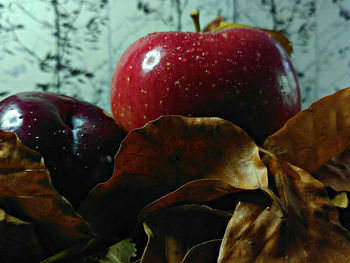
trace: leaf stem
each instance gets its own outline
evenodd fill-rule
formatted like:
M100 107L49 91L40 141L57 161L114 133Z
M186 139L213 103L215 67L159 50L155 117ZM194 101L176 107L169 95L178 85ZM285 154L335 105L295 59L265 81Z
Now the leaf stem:
M190 14L191 18L192 18L195 29L195 32L201 32L199 19L199 15L200 11L197 9L193 10Z

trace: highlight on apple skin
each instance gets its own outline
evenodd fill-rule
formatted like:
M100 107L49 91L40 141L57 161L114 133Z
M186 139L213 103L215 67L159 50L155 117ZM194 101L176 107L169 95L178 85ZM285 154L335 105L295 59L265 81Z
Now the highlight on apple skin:
M266 137L281 128L285 122L301 110L300 89L295 71L286 51L267 33L257 29L245 28L234 28L212 33L176 32L159 32L150 34L136 41L123 54L117 64L113 76L111 88L111 106L114 117L127 132L136 128L141 127L149 121L157 118L162 115L171 115L220 117L230 121L244 129L257 143L261 143Z
M112 175L114 167L114 157L118 150L120 143L126 134L112 116L100 108L90 103L66 96L47 92L22 92L6 98L0 102L0 130L15 132L21 141L27 146L41 154L50 173L53 184L57 191L64 196L76 207L86 196L91 189L99 183L108 180Z

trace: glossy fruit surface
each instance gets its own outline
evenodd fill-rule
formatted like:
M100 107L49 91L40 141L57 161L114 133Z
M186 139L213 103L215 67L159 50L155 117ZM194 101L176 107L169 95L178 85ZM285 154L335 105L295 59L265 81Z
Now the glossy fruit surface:
M157 118L162 115L206 116L219 117L229 120L242 128L259 143L267 136L278 130L284 123L301 110L300 92L297 77L292 64L286 52L271 36L256 29L242 28L236 28L212 33L164 32L150 34L132 44L123 54L116 66L111 87L111 102L112 112L114 116L126 131L143 126L147 122Z
M76 206L97 183L108 180L113 173L114 163L114 157L125 134L116 121L102 109L92 104L69 97L52 93L42 92L22 92L9 97L0 102L0 130L15 132L25 145L39 152L44 158L45 164L50 172L53 184L58 191Z

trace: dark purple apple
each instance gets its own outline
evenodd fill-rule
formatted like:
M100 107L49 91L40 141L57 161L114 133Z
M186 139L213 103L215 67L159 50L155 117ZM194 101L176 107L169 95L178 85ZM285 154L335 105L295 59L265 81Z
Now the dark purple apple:
M44 158L45 163L50 173L54 187L76 207L79 203L95 185L110 178L114 168L114 157L125 134L113 117L95 105L62 95L44 92L23 92L9 97L0 102L0 130L15 132L25 145L39 152Z
M213 33L169 32L152 33L140 39L131 45L121 57L116 66L111 87L111 102L112 112L114 116L126 131L143 126L147 122L162 115L207 116L219 117L229 120L244 129L256 142L261 143L264 138L281 128L286 121L300 111L301 107L300 92L296 74L288 55L278 42L268 34L257 29L245 28L235 28Z

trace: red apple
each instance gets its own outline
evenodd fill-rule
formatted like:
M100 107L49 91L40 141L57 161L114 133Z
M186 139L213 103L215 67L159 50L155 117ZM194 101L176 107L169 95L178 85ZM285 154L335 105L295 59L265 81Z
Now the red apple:
M301 107L300 92L297 77L292 64L285 50L268 34L257 29L243 28L236 28L212 33L168 32L152 33L140 39L131 45L121 57L116 66L111 85L111 101L112 113L124 129L128 131L142 126L149 121L155 119L161 115L210 116L220 117L228 120L243 128L256 142L261 143L264 138L281 128L286 121L300 111Z
M114 165L114 157L125 134L113 117L95 105L66 96L44 92L22 92L9 97L0 102L0 130L15 132L25 145L39 152L44 158L45 163L50 173L54 187L76 207L94 186L100 182L108 180L112 176Z

